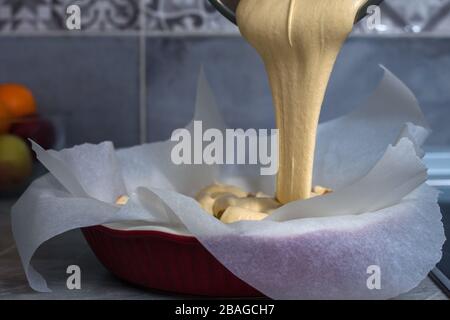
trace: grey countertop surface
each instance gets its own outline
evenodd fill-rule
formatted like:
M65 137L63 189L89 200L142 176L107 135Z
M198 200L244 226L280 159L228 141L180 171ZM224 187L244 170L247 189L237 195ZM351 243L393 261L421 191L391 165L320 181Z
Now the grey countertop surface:
M41 300L58 299L118 299L122 300L131 299L147 300L168 299L189 299L194 297L182 296L136 288L114 277L99 263L85 241L80 231L69 232L47 242L43 247L39 249L33 260L33 264L48 280L52 293L36 293L28 286L12 236L10 225L10 209L14 202L13 200L0 200L0 300L31 299ZM419 286L408 293L401 295L396 299L407 300L447 300L446 296L434 283L430 278L425 278ZM81 269L81 290L70 290L66 288L67 267L71 265L78 265Z

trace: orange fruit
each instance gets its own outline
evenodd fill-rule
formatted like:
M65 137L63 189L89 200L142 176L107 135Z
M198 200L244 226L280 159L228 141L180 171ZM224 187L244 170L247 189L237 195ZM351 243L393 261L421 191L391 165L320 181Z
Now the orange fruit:
M6 133L8 132L11 125L11 118L12 118L11 114L7 108L0 102L0 134Z
M6 106L10 113L14 117L19 117L28 116L36 113L36 103L33 95L31 91L26 87L22 85L18 84L2 84L0 87L0 101Z

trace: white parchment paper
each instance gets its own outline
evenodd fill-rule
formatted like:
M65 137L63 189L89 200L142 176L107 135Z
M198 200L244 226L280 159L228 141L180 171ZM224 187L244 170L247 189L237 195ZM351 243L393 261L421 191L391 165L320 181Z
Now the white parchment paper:
M262 191L273 194L274 177L259 176L253 167L237 166L230 168L203 165L177 166L169 160L173 143L169 141L143 145L116 151L110 142L94 145L86 144L58 152L46 151L34 144L38 158L51 172L34 182L12 209L12 227L23 265L31 287L38 291L49 291L45 279L32 268L31 259L39 246L52 237L72 229L102 224L121 229L164 230L177 233L195 235L208 250L226 267L237 276L271 298L282 299L352 299L390 298L414 288L440 260L442 246L445 240L437 198L438 192L425 184L427 177L426 169L421 160L421 146L430 131L415 98L402 82L386 70L380 85L364 105L348 115L320 125L318 135L313 183L333 188L334 193L304 201L292 202L280 208L264 221L242 222L226 225L205 213L192 197L199 189L217 181L236 184L250 191ZM205 77L201 75L198 88L195 119L203 121L203 127L225 129ZM371 265L381 270L381 289L370 290L367 285ZM115 198L124 194L132 196L129 203L122 207L114 205Z

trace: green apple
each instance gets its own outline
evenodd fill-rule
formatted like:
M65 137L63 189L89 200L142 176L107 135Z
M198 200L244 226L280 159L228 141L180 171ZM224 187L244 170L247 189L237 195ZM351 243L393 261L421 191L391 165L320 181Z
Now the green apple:
M0 190L5 191L19 186L31 175L33 162L31 152L26 143L19 137L12 135L0 135Z

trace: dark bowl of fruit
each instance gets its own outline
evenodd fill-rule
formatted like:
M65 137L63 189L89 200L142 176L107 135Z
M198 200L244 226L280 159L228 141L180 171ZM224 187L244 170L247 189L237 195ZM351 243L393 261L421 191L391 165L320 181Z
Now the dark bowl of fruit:
M23 192L30 182L37 177L45 173L45 169L37 162L34 154L31 149L30 139L41 145L44 149L59 149L64 147L64 129L62 116L39 114L36 101L30 89L20 84L0 84L0 197L13 197L18 195Z

